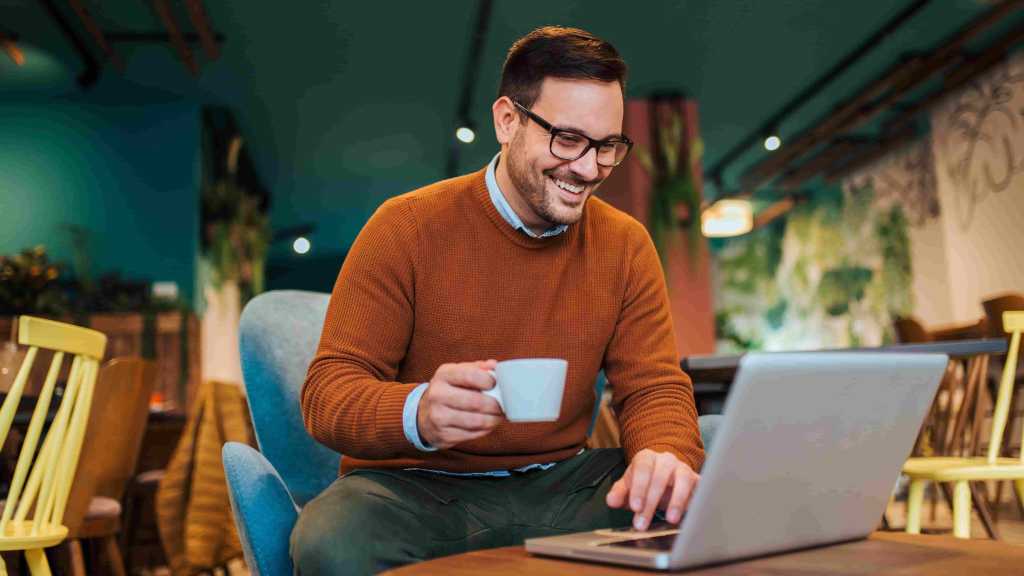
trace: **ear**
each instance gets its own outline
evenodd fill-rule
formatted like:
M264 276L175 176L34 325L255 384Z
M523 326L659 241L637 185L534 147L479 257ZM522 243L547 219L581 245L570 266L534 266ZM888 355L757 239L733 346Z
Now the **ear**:
M518 110L512 102L507 96L501 96L496 100L492 106L493 119L496 137L499 144L504 145L510 143L521 126L521 118Z

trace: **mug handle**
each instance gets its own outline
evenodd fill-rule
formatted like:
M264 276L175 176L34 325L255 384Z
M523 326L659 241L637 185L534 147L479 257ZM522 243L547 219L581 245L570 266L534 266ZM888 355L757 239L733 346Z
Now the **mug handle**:
M498 382L496 372L493 370L488 370L488 372L494 380L495 384L493 388L486 390L481 390L482 393L491 397L495 399L498 403L503 413L505 412L504 406L501 397L500 391L498 386Z

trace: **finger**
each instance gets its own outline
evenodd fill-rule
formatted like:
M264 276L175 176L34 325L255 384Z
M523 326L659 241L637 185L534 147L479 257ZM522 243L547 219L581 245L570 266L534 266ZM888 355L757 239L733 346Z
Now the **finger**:
M469 390L455 386L449 386L441 392L438 398L441 404L453 409L468 412L473 412L501 416L503 413L498 403L494 398L477 391Z
M653 456L638 453L634 458L630 466L633 470L632 478L629 487L629 492L630 508L633 512L638 513L643 509L644 501L653 471Z
M470 363L446 365L438 370L438 375L447 383L458 387L480 390L486 390L494 387L494 380L488 371Z
M443 407L439 407L438 422L442 428L456 428L468 431L489 431L494 429L503 420L499 417L494 415L457 410L442 406Z
M696 482L699 477L691 472L688 468L680 467L676 469L674 476L674 482L671 495L667 508L666 518L670 523L677 524L681 521L683 513L686 509L691 496L696 486Z
M678 462L672 457L656 457L653 470L647 491L645 495L643 508L634 520L635 527L640 530L645 530L648 526L666 489Z
M613 484L606 496L606 502L609 507L614 508L621 508L625 506L627 501L629 483L631 479L631 468L627 468L623 476Z

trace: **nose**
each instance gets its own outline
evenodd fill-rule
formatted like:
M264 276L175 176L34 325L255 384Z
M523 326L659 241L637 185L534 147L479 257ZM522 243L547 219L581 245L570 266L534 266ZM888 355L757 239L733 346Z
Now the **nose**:
M598 178L600 171L599 165L597 163L597 152L596 148L590 148L583 156L571 162L569 165L570 170L582 180L591 181Z

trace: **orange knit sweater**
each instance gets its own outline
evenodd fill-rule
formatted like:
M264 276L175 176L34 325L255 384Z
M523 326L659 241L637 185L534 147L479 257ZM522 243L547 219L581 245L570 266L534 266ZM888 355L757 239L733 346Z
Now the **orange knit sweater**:
M416 467L464 472L506 469L566 459L582 449L595 402L594 381L602 366L610 383L627 459L643 448L671 451L698 471L704 458L690 381L680 368L663 276L655 249L643 225L597 198L589 199L580 221L558 236L539 239L526 236L504 221L490 200L482 171L442 182L387 200L365 225L346 258L333 291L318 351L309 369L300 399L306 427L317 440L343 454L342 469ZM553 356L568 359L568 372L560 419L552 423L503 423L485 437L436 452L420 452L405 437L401 418L406 397L416 385L429 380L439 365L452 362Z

